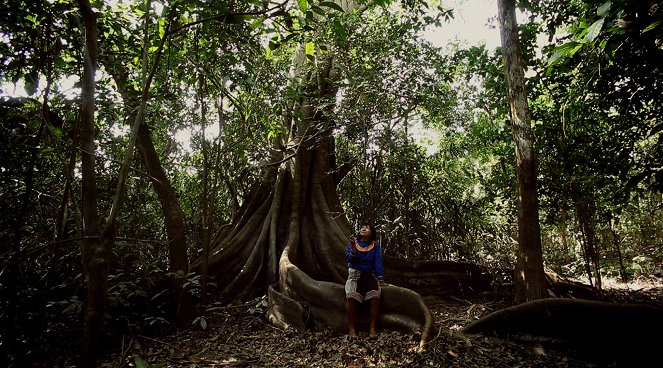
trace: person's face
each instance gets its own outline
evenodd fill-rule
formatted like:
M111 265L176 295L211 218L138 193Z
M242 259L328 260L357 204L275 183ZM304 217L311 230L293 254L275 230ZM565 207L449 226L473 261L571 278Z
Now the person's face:
M360 232L359 232L362 237L370 237L372 234L372 232L369 226L367 225L362 225L361 229L360 227Z

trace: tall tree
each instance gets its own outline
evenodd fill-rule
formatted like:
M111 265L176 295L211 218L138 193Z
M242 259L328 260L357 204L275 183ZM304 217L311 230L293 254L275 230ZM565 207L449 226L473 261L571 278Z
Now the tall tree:
M608 244L600 237L602 229L613 230L611 220L627 214L629 206L638 202L643 191L660 190L660 118L663 105L660 101L661 90L660 77L662 51L659 47L663 32L660 20L663 9L660 1L633 1L575 2L547 0L539 2L529 2L528 9L542 18L550 45L544 47L543 69L538 76L538 101L531 105L534 118L547 124L537 124L538 147L547 153L538 164L544 181L539 183L543 209L548 206L553 212L562 213L567 209L574 209L581 235L585 269L590 282L601 289L601 262L611 258Z
M150 46L148 33L149 11L145 16L145 27L143 47L141 92L140 99L132 125L125 154L118 175L117 184L110 209L101 230L99 228L96 204L96 183L94 161L95 143L94 143L95 79L96 66L98 57L98 46L97 17L88 0L80 0L79 4L84 24L85 36L85 54L82 80L81 117L81 146L83 150L83 210L85 239L83 245L82 257L88 290L83 347L81 363L82 367L94 367L98 357L108 295L108 276L110 268L110 254L114 244L117 230L117 221L124 195L130 166L139 134L140 127L143 122L151 83L155 75L164 46L169 23L156 51L153 66L148 71L148 50ZM151 9L151 1L147 0L146 9ZM174 14L173 8L170 14Z
M524 63L519 38L519 30L516 18L515 0L498 0L498 13L503 54L512 128L516 151L519 202L518 217L518 244L517 265L515 270L516 302L523 302L545 297L547 291L543 265L538 206L536 154L534 144L534 138L531 127L531 120L527 97L524 74Z
M288 93L280 129L275 137L274 154L266 165L263 178L246 200L227 235L215 241L209 259L210 274L217 275L225 295L231 298L242 299L267 289L271 303L270 318L274 323L302 328L311 324L323 324L341 332L347 328L342 284L348 274L344 251L348 236L352 231L338 197L334 175L337 171L333 133L338 123L335 116L336 96L344 78L358 77L343 74L338 62L357 51L349 41L356 26L366 14L341 5L327 5L326 10L302 1L293 13L303 15L291 23L314 32L301 32L300 37L306 41L297 50L292 60L290 84L285 89ZM434 263L419 267L415 262L386 257L389 282L398 285L384 288L382 323L384 327L420 332L422 344L426 342L434 328L431 314L419 294L405 288L419 285L446 272L464 279L473 272L463 266L445 263ZM198 259L192 266L193 270L201 271L203 259ZM326 12L327 17L315 18L320 11Z
M165 228L168 241L169 276L168 281L170 285L173 309L177 311L177 321L179 325L186 323L191 312L189 308L179 308L179 304L182 300L182 290L184 277L188 272L188 260L184 214L179 203L177 194L163 166L155 145L151 126L139 112L145 110L145 105L148 101L147 91L139 88L147 89L145 80L139 81L134 79L130 70L131 57L127 55L130 51L126 46L127 40L122 39L122 34L114 34L111 39L105 39L106 43L101 51L100 62L116 83L118 91L124 103L124 108L126 115L126 121L138 122L137 143L138 152L161 205ZM149 33L150 11L145 13L145 44L153 42ZM167 21L163 19L169 28L175 13L176 9L171 7ZM172 35L166 34L155 42L160 42L160 50L165 47L165 40ZM152 74L155 73L160 54L158 52ZM142 60L147 61L147 55L143 55ZM143 73L142 78L148 78Z
M81 79L81 95L80 122L81 126L80 141L82 153L82 196L83 232L84 238L82 246L82 259L87 288L87 302L85 316L85 323L81 361L81 367L94 367L99 349L107 296L107 279L109 255L100 237L98 222L94 132L95 92L95 75L98 52L96 16L88 0L78 0L84 26L85 53L83 72Z

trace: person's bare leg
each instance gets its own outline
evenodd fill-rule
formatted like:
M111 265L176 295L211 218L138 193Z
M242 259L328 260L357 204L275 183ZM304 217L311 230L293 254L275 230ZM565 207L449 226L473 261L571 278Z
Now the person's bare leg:
M380 298L376 298L371 300L370 321L370 337L377 337L377 322L379 314L380 306Z
M349 336L352 337L356 337L355 323L356 307L357 302L353 299L348 297L346 306L348 322L348 328Z

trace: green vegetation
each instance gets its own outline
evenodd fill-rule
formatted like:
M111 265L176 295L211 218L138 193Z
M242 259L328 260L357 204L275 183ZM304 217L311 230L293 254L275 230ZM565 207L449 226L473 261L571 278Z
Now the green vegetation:
M419 38L425 27L445 25L454 12L423 1L357 1L358 7L349 11L330 1L303 0L287 3L264 1L92 1L98 28L96 111L94 119L96 210L104 220L117 196L118 173L129 145L129 133L142 101L146 105L142 124L150 131L138 141L121 201L109 261L106 319L103 341L108 349L116 349L123 334L159 335L176 327L183 297L203 298L213 293L223 277L173 268L168 204L182 211L186 264L190 264L226 233L240 211L288 158L296 131L282 122L303 118L292 102L311 98L325 125L333 134L335 151L330 158L339 198L351 225L367 219L377 224L386 254L417 260L452 260L512 269L516 258L518 197L514 153L500 49L455 45L440 50ZM521 25L528 93L538 156L540 216L545 267L564 276L596 282L596 277L624 281L649 277L663 266L663 198L662 141L663 3L656 1L546 1L520 3L531 21ZM0 150L0 311L1 362L18 366L29 356L32 361L54 362L64 353L80 350L87 294L81 248L85 242L82 156L87 153L81 144L81 78L85 57L85 41L79 2L67 0L38 1L6 0L0 7ZM340 78L331 82L338 91L333 98L306 88L291 72L291 62L299 45L305 46L304 76L326 67L323 56L333 55ZM149 154L149 142L177 200L169 204L159 191ZM143 101L141 93L150 68L156 71ZM194 308L194 323L203 326L202 309ZM550 36L547 45L536 45L537 34Z

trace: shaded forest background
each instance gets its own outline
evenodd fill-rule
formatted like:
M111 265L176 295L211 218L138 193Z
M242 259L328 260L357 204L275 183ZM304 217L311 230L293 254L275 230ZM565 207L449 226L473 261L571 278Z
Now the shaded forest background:
M179 327L206 327L205 308L228 305L230 298L214 298L225 285L219 277L194 266L227 232L255 190L263 190L279 153L285 162L294 148L282 123L298 113L289 103L311 92L291 68L297 49L303 50L304 68L311 73L325 68L325 55L333 55L340 77L330 82L336 90L332 98L317 98L314 110L323 112L334 139L333 170L338 196L351 225L367 219L377 225L385 254L412 260L449 260L512 270L516 261L518 197L514 154L501 51L480 45L452 44L438 49L420 37L425 28L443 27L455 14L443 1L358 1L354 11L326 1L265 2L261 1L91 1L98 37L94 131L81 131L86 51L84 1L6 1L0 5L1 158L0 165L1 238L0 289L2 358L5 365L75 359L82 343L87 299L84 218L86 193L82 157L89 153L80 138L90 132L94 138L94 182L100 218L114 216L115 241L109 251L106 323L103 332L103 350L116 350L124 335L158 336ZM548 1L518 2L525 21L520 27L537 155L541 236L545 269L598 287L661 276L663 216L662 119L663 2L659 1ZM124 189L117 187L125 160L129 165ZM265 290L242 290L243 299L262 296ZM180 231L171 233L173 217L182 219ZM130 134L136 121L142 129Z

